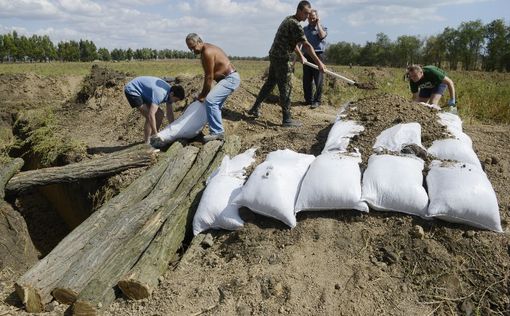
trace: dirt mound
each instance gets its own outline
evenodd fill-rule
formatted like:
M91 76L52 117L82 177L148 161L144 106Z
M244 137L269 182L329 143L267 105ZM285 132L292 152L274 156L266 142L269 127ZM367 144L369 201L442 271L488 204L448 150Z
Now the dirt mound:
M88 100L93 96L94 96L98 88L106 89L111 88L123 83L126 78L129 74L124 73L113 70L105 67L101 67L94 63L91 68L91 72L83 81L81 90L77 93L76 97L76 101L80 103L84 103Z
M445 127L438 122L437 110L414 103L402 97L385 93L379 93L350 103L346 110L347 119L353 120L364 126L365 130L351 142L350 146L360 149L365 165L368 158L373 151L372 146L375 144L376 138L382 131L397 124L416 122L421 125L422 145L428 148L434 140L445 138L449 136Z

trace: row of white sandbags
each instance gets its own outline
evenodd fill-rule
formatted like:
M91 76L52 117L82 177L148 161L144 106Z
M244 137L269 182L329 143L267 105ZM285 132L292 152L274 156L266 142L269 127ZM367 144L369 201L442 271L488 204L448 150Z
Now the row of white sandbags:
M430 165L431 169L426 179L429 195L422 185L424 164L423 160L413 156L374 155L370 157L367 169L363 175L362 194L362 200L366 201L373 209L379 210L396 211L419 216L424 218L435 217L452 222L458 222L481 228L502 232L496 195L470 144L470 138L462 132L461 122L457 115L446 113L440 113L440 122L447 126L448 131L454 135L456 139L436 140L428 150L429 154L441 159L456 160L461 163L442 163L436 160ZM376 143L373 147L377 153L383 149L399 153L405 145L414 144L421 147L421 126L417 123L399 124L384 131L377 137Z
M410 156L374 155L369 158L367 170L363 173L362 190L362 200L368 203L374 210L395 211L415 215L425 218L438 218L446 221L465 224L502 233L499 210L496 195L485 173L479 167L463 163L446 163L436 160L432 162L426 179L428 194L422 184L424 163L421 159Z
M427 152L440 160L452 160L467 163L475 166L481 169L481 165L477 156L472 147L472 139L462 131L462 121L457 115L449 113L438 113L440 123L446 127L448 132L453 135L453 138L442 139L440 140L435 140L432 145L428 148Z
M460 222L487 229L501 231L499 216L495 194L485 174L476 168L464 168L460 165L442 166L438 163L433 164L432 171L427 178L431 200L428 208L428 195L422 185L424 161L415 157L405 157L382 155L371 157L361 185L360 159L359 155L346 153L350 138L364 129L353 122L338 122L332 127L324 152L314 160L313 156L296 153L289 150L281 150L269 154L266 161L257 167L240 193L236 191L234 196L217 191L213 194L208 194L209 185L200 204L194 223L195 234L208 228L219 228L234 229L242 226L242 221L238 215L238 206L245 206L257 213L275 218L292 227L296 225L295 213L306 210L349 209L368 211L367 202L376 210L398 211L423 217L435 217L455 222ZM379 148L399 150L403 145L412 143L421 146L421 130L419 124L413 122L411 125L395 127L384 132L378 138L373 148ZM223 208L217 207L208 225L197 226L204 214L201 210L206 205L213 205L223 193L226 197ZM227 205L236 218L237 226L219 225L213 226L214 222L224 223L226 219L221 219ZM468 194L468 198L458 198L459 194ZM460 169L454 172L452 177L451 168ZM210 197L208 202L204 197Z
M336 123L328 137L327 148L335 152L326 151L316 158L312 155L300 154L287 149L279 150L269 153L265 161L256 167L245 185L239 190L244 180L238 182L234 185L227 185L236 180L226 175L224 164L231 164L229 158L225 158L219 170L209 181L201 200L193 222L194 235L210 228L236 229L242 227L243 223L238 214L238 207L245 206L257 213L277 219L292 227L296 225L296 212L306 210L343 209L355 209L367 212L369 207L361 200L361 188L360 155L356 153L350 154L345 153L350 138L364 129L353 122L347 122L347 126ZM237 164L236 175L243 175L237 179L244 179L244 170L249 164L242 165ZM233 158L232 162L241 158L245 153Z

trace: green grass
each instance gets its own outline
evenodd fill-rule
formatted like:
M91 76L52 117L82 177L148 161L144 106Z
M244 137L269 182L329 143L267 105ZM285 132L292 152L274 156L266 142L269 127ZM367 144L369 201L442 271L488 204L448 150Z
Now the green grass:
M65 139L59 132L57 119L54 114L52 106L42 107L43 108L32 109L21 113L16 123L17 127L21 129L21 133L26 136L21 139L17 138L15 143L11 146L19 148L26 148L27 144L30 148L30 152L38 156L42 167L47 167L53 165L59 157L71 152L84 152L84 145L72 140Z
M459 71L448 71L448 75L452 78L456 86L459 111L464 120L500 123L510 123L510 74L504 73L471 72ZM410 98L411 94L407 82L403 80L404 69L390 68L334 66L328 68L358 82L368 82L372 80L370 73L376 73L374 78L379 89L376 91L362 90L342 84L332 87L325 85L324 90L325 98L330 100L332 104L338 105L382 91ZM202 69L199 59L192 60L170 60L119 62L95 62L101 65L136 76L143 75L166 76L176 76L182 74L202 74ZM67 63L53 62L51 63L11 64L0 64L0 73L21 73L30 72L45 76L80 75L89 74L92 63ZM268 66L268 62L262 61L232 61L243 79L261 75ZM296 65L296 76L301 79L302 71L300 65ZM449 97L447 92L440 105L445 106ZM302 98L295 94L294 98Z

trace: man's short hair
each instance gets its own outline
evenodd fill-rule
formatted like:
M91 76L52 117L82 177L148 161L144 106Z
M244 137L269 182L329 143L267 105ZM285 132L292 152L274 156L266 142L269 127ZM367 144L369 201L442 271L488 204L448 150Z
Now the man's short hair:
M301 11L306 7L311 7L311 5L309 1L300 1L298 5L297 10Z
M419 72L423 71L421 66L417 64L412 64L407 67L407 73L412 72Z
M186 37L186 42L190 41L191 42L195 44L196 43L202 43L203 41L201 37L198 34L194 33L189 33Z
M174 85L170 88L170 92L172 92L174 97L179 98L177 99L183 100L185 97L185 93L183 87L179 85Z

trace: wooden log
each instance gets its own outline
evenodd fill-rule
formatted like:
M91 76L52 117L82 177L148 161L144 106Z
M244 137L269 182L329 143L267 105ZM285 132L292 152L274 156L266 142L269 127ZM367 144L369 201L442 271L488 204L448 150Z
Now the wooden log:
M114 300L114 287L122 275L126 273L136 262L163 224L164 221L175 215L171 220L175 218L181 225L176 225L184 230L186 213L184 211L178 214L174 211L179 209L182 202L189 198L190 193L198 181L203 178L204 174L216 156L220 145L220 142L210 142L205 145L196 160L193 166L172 196L166 203L151 216L144 226L144 228L137 234L114 256L109 261L99 273L95 275L95 281L89 283L86 288L81 292L73 306L73 313L76 315L97 315L101 309L109 305Z
M21 158L15 158L7 164L1 168L0 169L0 200L3 200L5 196L5 186L8 181L23 167L24 163L23 159Z
M172 159L182 151L182 144L175 142L159 162L120 193L106 203L67 236L45 257L41 260L18 280L15 285L16 291L28 312L40 312L44 310L44 306L52 300L51 292L73 263L81 258L79 250L83 248L88 242L102 231L123 212L125 208L142 200L149 194L158 181Z
M143 200L125 209L122 215L108 225L108 227L93 238L80 251L81 259L73 263L52 292L53 297L63 304L73 304L78 295L115 252L133 237L145 223L152 213L166 203L170 199L171 195L177 188L188 171L191 167L197 155L198 149L192 146L188 146L181 150L181 153L173 157L169 163L164 173L150 194Z
M15 211L7 202L0 200L0 271L5 267L10 267L13 271L24 272L38 261L38 253L30 237L26 223L24 219L19 212Z
M22 172L13 177L7 184L5 189L7 194L16 194L33 187L44 186L50 184L66 183L77 182L83 179L97 178L110 176L128 169L147 166L154 162L155 157L153 149L143 144L125 150L103 156L99 158L71 164L64 166L39 169Z
M226 153L230 155L236 154L240 148L240 143L239 138L232 138L232 140L225 143L218 155L216 156L204 174L196 183L185 200L181 203L176 211L171 213L156 237L151 243L137 264L117 283L124 295L131 299L141 299L149 297L158 284L159 277L164 274L168 266L168 263L180 247L185 236L187 226L191 223L192 216L189 214L194 214L204 188L207 177L218 167Z

